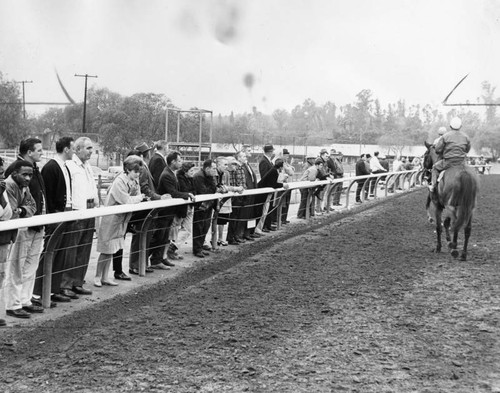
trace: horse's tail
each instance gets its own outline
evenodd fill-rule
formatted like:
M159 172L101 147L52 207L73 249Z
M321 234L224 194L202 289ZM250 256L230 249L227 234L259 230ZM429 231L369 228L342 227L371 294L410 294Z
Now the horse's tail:
M476 200L476 196L478 188L478 184L476 176L468 170L462 170L456 178L453 191L451 196L450 205L456 207L457 214L455 222L453 224L453 230L458 231L471 219Z

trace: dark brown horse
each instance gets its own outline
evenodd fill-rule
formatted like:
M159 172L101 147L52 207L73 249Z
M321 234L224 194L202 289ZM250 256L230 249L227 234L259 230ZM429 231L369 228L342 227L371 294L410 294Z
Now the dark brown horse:
M456 258L459 254L457 247L458 234L461 228L464 228L464 233L465 237L460 259L464 261L467 259L467 251L468 243L471 231L473 212L475 206L478 189L478 179L475 171L471 168L464 164L464 165L452 167L446 170L434 191L429 193L426 206L430 221L436 221L437 243L435 252L440 252L442 247L441 238L443 225L445 229L446 238L452 256ZM433 165L438 159L434 147L426 142L427 151L424 156L424 167L431 170ZM451 240L450 233L450 228L453 233L453 240Z

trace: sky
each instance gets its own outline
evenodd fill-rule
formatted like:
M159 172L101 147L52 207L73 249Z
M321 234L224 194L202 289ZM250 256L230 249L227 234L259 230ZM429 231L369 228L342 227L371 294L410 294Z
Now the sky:
M240 1L216 0L0 0L0 70L7 79L34 81L26 86L26 102L62 102L66 99L57 81L55 69L70 95L77 101L83 101L84 80L74 74L98 75L88 80L89 86L104 87L124 95L142 92L163 93L182 109L197 107L224 114L250 112L254 106L265 114L279 108L290 110L310 98L320 106L330 100L339 106L354 102L360 90L370 89L383 106L404 99L408 105L429 103L438 106L464 74L469 76L447 102L474 102L481 94L481 82L487 80L494 86L500 86L500 2L495 0L250 0ZM40 107L28 106L28 113L40 112Z

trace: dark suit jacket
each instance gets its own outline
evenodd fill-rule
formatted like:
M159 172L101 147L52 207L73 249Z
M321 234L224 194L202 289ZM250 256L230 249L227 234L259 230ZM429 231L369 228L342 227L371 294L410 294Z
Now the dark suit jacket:
M367 168L365 161L364 161L360 159L356 163L355 169L356 171L356 176L360 176L369 175L370 173ZM364 180L359 180L358 183L362 183L366 181L366 179L362 179Z
M171 169L167 166L163 170L159 179L158 191L160 195L166 194L170 194L173 198L177 198L188 199L189 197L188 192L184 192L180 191L180 186L178 180L176 176ZM187 210L187 205L182 205L169 208L169 211L175 214L180 217L185 217Z
M154 154L150 160L148 166L153 179L156 190L158 190L159 183L159 179L163 171L167 165L166 160L158 153L154 153Z
M44 166L41 171L42 176L45 184L47 209L47 213L53 213L65 211L67 200L65 178L60 166L54 159L50 159Z
M245 175L245 183L246 189L253 189L257 188L257 179L256 175L250 166L249 164L247 165L243 165L243 167Z
M273 165L270 161L266 156L263 156L259 162L259 172L261 180L273 167Z
M273 166L261 180L259 181L258 186L260 188L270 187L273 188L279 188L283 187L283 183L279 183L278 181L279 173L276 167Z

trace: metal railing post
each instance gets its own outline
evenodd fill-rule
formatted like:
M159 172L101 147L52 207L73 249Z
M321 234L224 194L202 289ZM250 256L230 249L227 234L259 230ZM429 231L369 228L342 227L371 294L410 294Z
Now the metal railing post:
M157 213L157 209L152 209L148 214L144 220L142 225L140 229L139 236L140 236L139 241L140 246L138 260L139 258L139 276L143 277L146 275L147 257L148 237L148 233L150 230L151 225L156 217Z
M44 257L44 273L42 287L42 306L45 308L50 308L51 298L51 290L53 263L55 253L55 249L57 245L59 245L64 232L68 225L68 223L64 222L57 225L55 230L51 233L49 241L48 241Z

